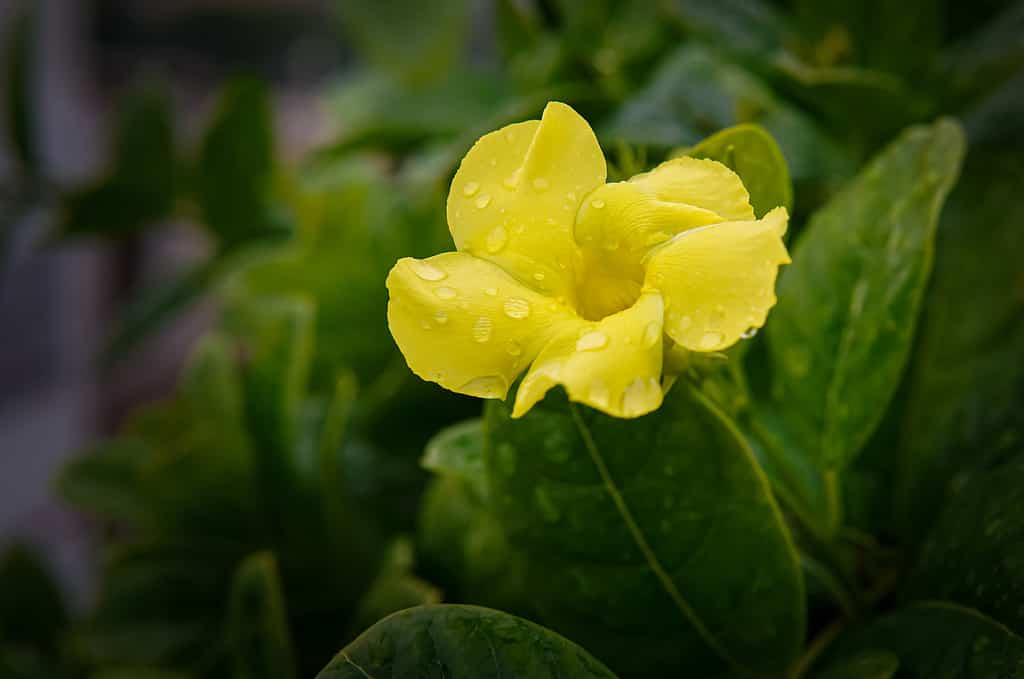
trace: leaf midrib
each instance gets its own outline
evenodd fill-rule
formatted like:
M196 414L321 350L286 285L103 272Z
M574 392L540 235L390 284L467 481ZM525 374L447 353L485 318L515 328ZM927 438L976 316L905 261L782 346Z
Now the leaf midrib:
M692 606L681 593L669 574L658 558L632 513L617 485L611 475L606 463L577 407L571 401L568 405L570 414L601 479L605 489L628 530L635 544L662 587L676 606L702 639L716 653L733 667L742 668L742 664L735 660L705 625Z

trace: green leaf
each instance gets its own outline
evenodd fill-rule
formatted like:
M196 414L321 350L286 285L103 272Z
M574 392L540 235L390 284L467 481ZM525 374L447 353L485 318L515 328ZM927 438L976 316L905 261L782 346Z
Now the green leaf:
M911 363L906 390L906 406L899 419L895 440L888 441L884 456L891 464L882 473L890 490L898 533L917 541L940 509L948 481L957 471L987 464L1020 437L1024 422L1024 365L1018 358L1024 354L1024 298L1011 292L1021 288L1020 260L1024 255L1024 208L1018 196L1024 177L1024 162L1015 150L972 149L961 182L950 198L938 234L935 270L925 301L919 342Z
M783 669L804 641L804 589L798 558L762 471L731 421L699 394L678 383L658 412L635 420L619 420L568 403L562 391L552 393L522 419L512 421L508 404L489 401L485 422L490 505L510 540L528 556L530 590L545 623L594 649L622 676L670 675L680 669L715 671L725 662L736 668L765 672Z
M376 578L357 606L350 625L353 637L360 633L382 618L397 611L421 605L435 604L441 602L441 593L437 588L413 574L415 560L412 541L405 537L401 537L392 542L385 555Z
M392 0L382 3L369 0L340 0L335 3L345 32L362 57L370 64L412 82L425 82L445 75L463 50L470 17L468 0L441 0L428 5L412 0Z
M447 427L428 442L421 464L425 468L436 473L450 475L467 483L479 499L487 498L484 453L483 421L477 418Z
M851 656L827 668L823 671L814 675L814 679L891 679L896 673L899 668L899 658L891 652L876 650L869 650Z
M29 3L25 3L18 13L16 4L12 9L18 14L12 22L7 35L6 72L5 121L12 147L24 171L30 174L38 174L41 160L35 128L39 118L35 109L34 83L39 82L35 58L36 44L36 9Z
M792 212L793 202L793 192L788 166L777 143L764 129L756 125L745 124L732 127L717 133L686 150L686 155L698 158L708 158L723 163L739 175L748 191L756 214L759 218L775 207L783 206Z
M914 598L949 600L975 608L1012 629L1019 635L1024 635L1024 517L1020 510L1024 505L1024 455L1016 460L970 476L955 490L924 545L918 565L908 583L907 595Z
M0 644L20 644L50 656L56 653L61 636L68 621L68 615L60 588L41 559L26 546L16 544L7 548L0 556Z
M932 126L912 129L889 146L847 187L815 215L793 251L793 263L782 271L778 286L778 301L765 330L773 372L771 391L758 416L764 455L774 458L769 467L785 470L777 479L799 501L810 503L805 512L826 534L835 528L838 512L832 491L824 493L825 505L816 499L824 495L814 486L825 485L835 490L835 474L856 456L879 423L897 387L909 353L921 301L930 271L935 229L942 204L958 173L964 145L961 129L953 122L941 121Z
M317 679L365 679L369 677L444 677L448 679L497 679L501 677L529 677L533 679L614 679L614 675L579 646L547 629L505 613L480 607L455 605L421 606L397 613L379 622L342 650L319 675Z
M269 98L265 85L255 80L239 79L229 83L224 90L218 110L205 135L200 153L197 182L198 197L205 226L218 238L223 248L230 249L246 241L288 233L289 225L273 195L274 145Z
M169 100L160 90L151 87L132 94L121 102L114 142L112 165L109 175L94 185L73 191L62 197L61 235L65 237L96 236L115 238L133 234L159 220L171 216L178 188L174 129Z
M807 114L781 100L763 83L745 70L727 61L710 49L693 45L680 48L666 57L648 84L631 98L612 118L602 132L602 139L619 140L634 144L662 147L690 146L721 129L743 123L755 123L765 128L779 143L795 181L833 179L849 174L850 163L843 150L821 130Z
M270 551L251 554L239 566L232 583L228 612L227 631L234 671L233 676L237 679L293 679L297 674L294 655L275 557Z
M898 677L910 679L958 679L970 677L1017 677L1024 662L1024 640L1007 629L974 610L944 602L933 602L914 605L890 614L851 633L837 642L835 650L829 654L829 666L838 666L862 656L868 650L876 652L888 651L899 659Z

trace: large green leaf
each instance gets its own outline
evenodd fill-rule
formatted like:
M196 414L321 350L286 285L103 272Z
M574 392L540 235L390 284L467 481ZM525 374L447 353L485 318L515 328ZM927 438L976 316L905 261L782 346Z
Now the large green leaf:
M793 202L793 191L786 162L777 143L764 129L757 125L745 124L723 130L702 141L695 146L686 150L686 155L698 158L709 158L725 164L739 175L750 195L750 202L759 218L775 207L782 206L792 212Z
M231 589L227 625L227 632L234 669L233 678L238 679L293 679L297 673L283 596L275 557L270 551L251 554L242 562L235 574Z
M950 198L939 230L935 272L925 302L921 336L910 367L906 403L892 447L897 447L899 455L885 454L891 465L884 473L894 501L895 522L901 534L917 540L940 508L948 480L960 469L988 463L1007 444L1019 439L1024 423L1024 305L1024 298L1010 291L1019 289L1024 243L1024 206L1017 197L1024 178L1024 164L1018 151L998 149L971 151L962 181Z
M722 667L723 663L758 671L781 670L801 646L804 626L804 589L798 559L767 482L752 453L727 417L685 384L677 384L659 411L635 420L618 420L569 403L562 392L553 392L521 420L511 420L509 406L492 400L486 410L486 454L491 508L513 544L528 556L530 590L545 622L592 648L623 676L644 676Z
M371 64L395 74L408 81L428 81L444 76L465 47L464 40L470 17L468 0L445 0L426 4L410 0L388 0L384 2L374 2L370 0L338 0L335 4L347 35L362 57Z
M1017 635L1024 635L1024 515L1024 457L989 470L974 474L955 490L924 545L918 565L908 583L908 595L915 598L948 600L974 607L1016 631Z
M319 675L317 679L365 679L369 677L414 677L456 679L498 679L502 677L528 677L532 679L614 679L614 675L579 646L547 629L505 613L480 607L454 605L421 606L397 613L379 622L342 650Z
M847 187L815 215L793 251L793 263L782 271L778 287L778 302L765 329L773 372L771 390L759 413L760 439L777 481L799 502L810 504L805 514L826 533L835 528L838 511L835 499L835 474L855 457L879 423L897 387L910 350L919 309L931 266L934 234L941 206L958 173L965 141L957 124L942 120L933 126L914 128L891 144Z
M891 652L899 661L898 677L910 679L967 679L973 677L1018 679L1024 666L1024 640L1003 626L972 609L942 602L934 602L911 606L890 614L851 633L839 641L829 657L828 666L837 667L863 656L866 651Z
M446 428L437 434L427 445L421 463L425 468L440 474L450 475L461 480L470 486L479 499L487 497L484 446L483 423L478 417Z

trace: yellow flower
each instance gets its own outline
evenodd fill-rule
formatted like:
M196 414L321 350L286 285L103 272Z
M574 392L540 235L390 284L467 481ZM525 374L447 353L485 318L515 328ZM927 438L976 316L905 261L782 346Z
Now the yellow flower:
M788 217L780 206L757 221L742 182L730 169L714 161L679 157L624 182L606 184L606 164L595 135L585 120L567 105L552 102L545 108L542 119L513 124L484 136L469 150L454 178L447 202L447 219L457 250L424 259L402 258L388 275L390 330L414 373L456 392L484 398L504 398L515 379L527 370L516 397L512 416L521 417L555 385L563 385L571 399L619 417L637 417L661 405L663 352L675 345L696 352L719 351L737 342L746 331L762 326L775 299L774 286L779 265L790 261L782 240Z

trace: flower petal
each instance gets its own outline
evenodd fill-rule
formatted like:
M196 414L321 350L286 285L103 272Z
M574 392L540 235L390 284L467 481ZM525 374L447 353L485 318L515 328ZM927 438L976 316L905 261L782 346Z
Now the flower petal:
M782 239L789 218L785 208L779 207L766 214L761 220L727 222L685 232L652 252L647 262L646 285L661 290L666 306L665 332L677 343L690 350L707 352L721 350L735 343L748 329L761 327L776 300L774 288L779 266L791 262Z
M435 382L452 391L482 398L504 398L509 386L559 328L576 317L572 310L522 285L494 264L465 253L445 253L423 260L404 258L397 262L386 280L389 292L388 319L391 332L411 369L421 378Z
M753 220L754 214L741 179L726 166L715 161L684 157L665 162L649 172L637 175L627 181L607 184L594 191L581 206L577 217L574 234L584 253L587 278L625 278L640 283L644 280L642 261L649 251L686 230L732 220ZM597 305L584 303L583 309Z
M542 350L519 387L513 411L513 417L521 417L553 387L558 384L564 385L571 400L583 403L617 417L637 417L660 407L663 395L660 382L662 363L662 326L663 304L661 295L656 291L645 291L632 307L597 322L579 320L562 328Z
M684 156L666 161L648 172L634 176L629 180L661 200L689 205L711 211L730 221L749 220L754 219L755 215L749 200L749 195L739 176L722 163L709 159L698 159Z
M582 198L606 180L606 164L595 135L585 120L565 104L551 102L545 109L541 120L514 124L481 137L465 156L453 180L447 203L448 224L458 249L493 262L536 290L574 302L576 276L580 266L580 256L572 235L572 226Z

